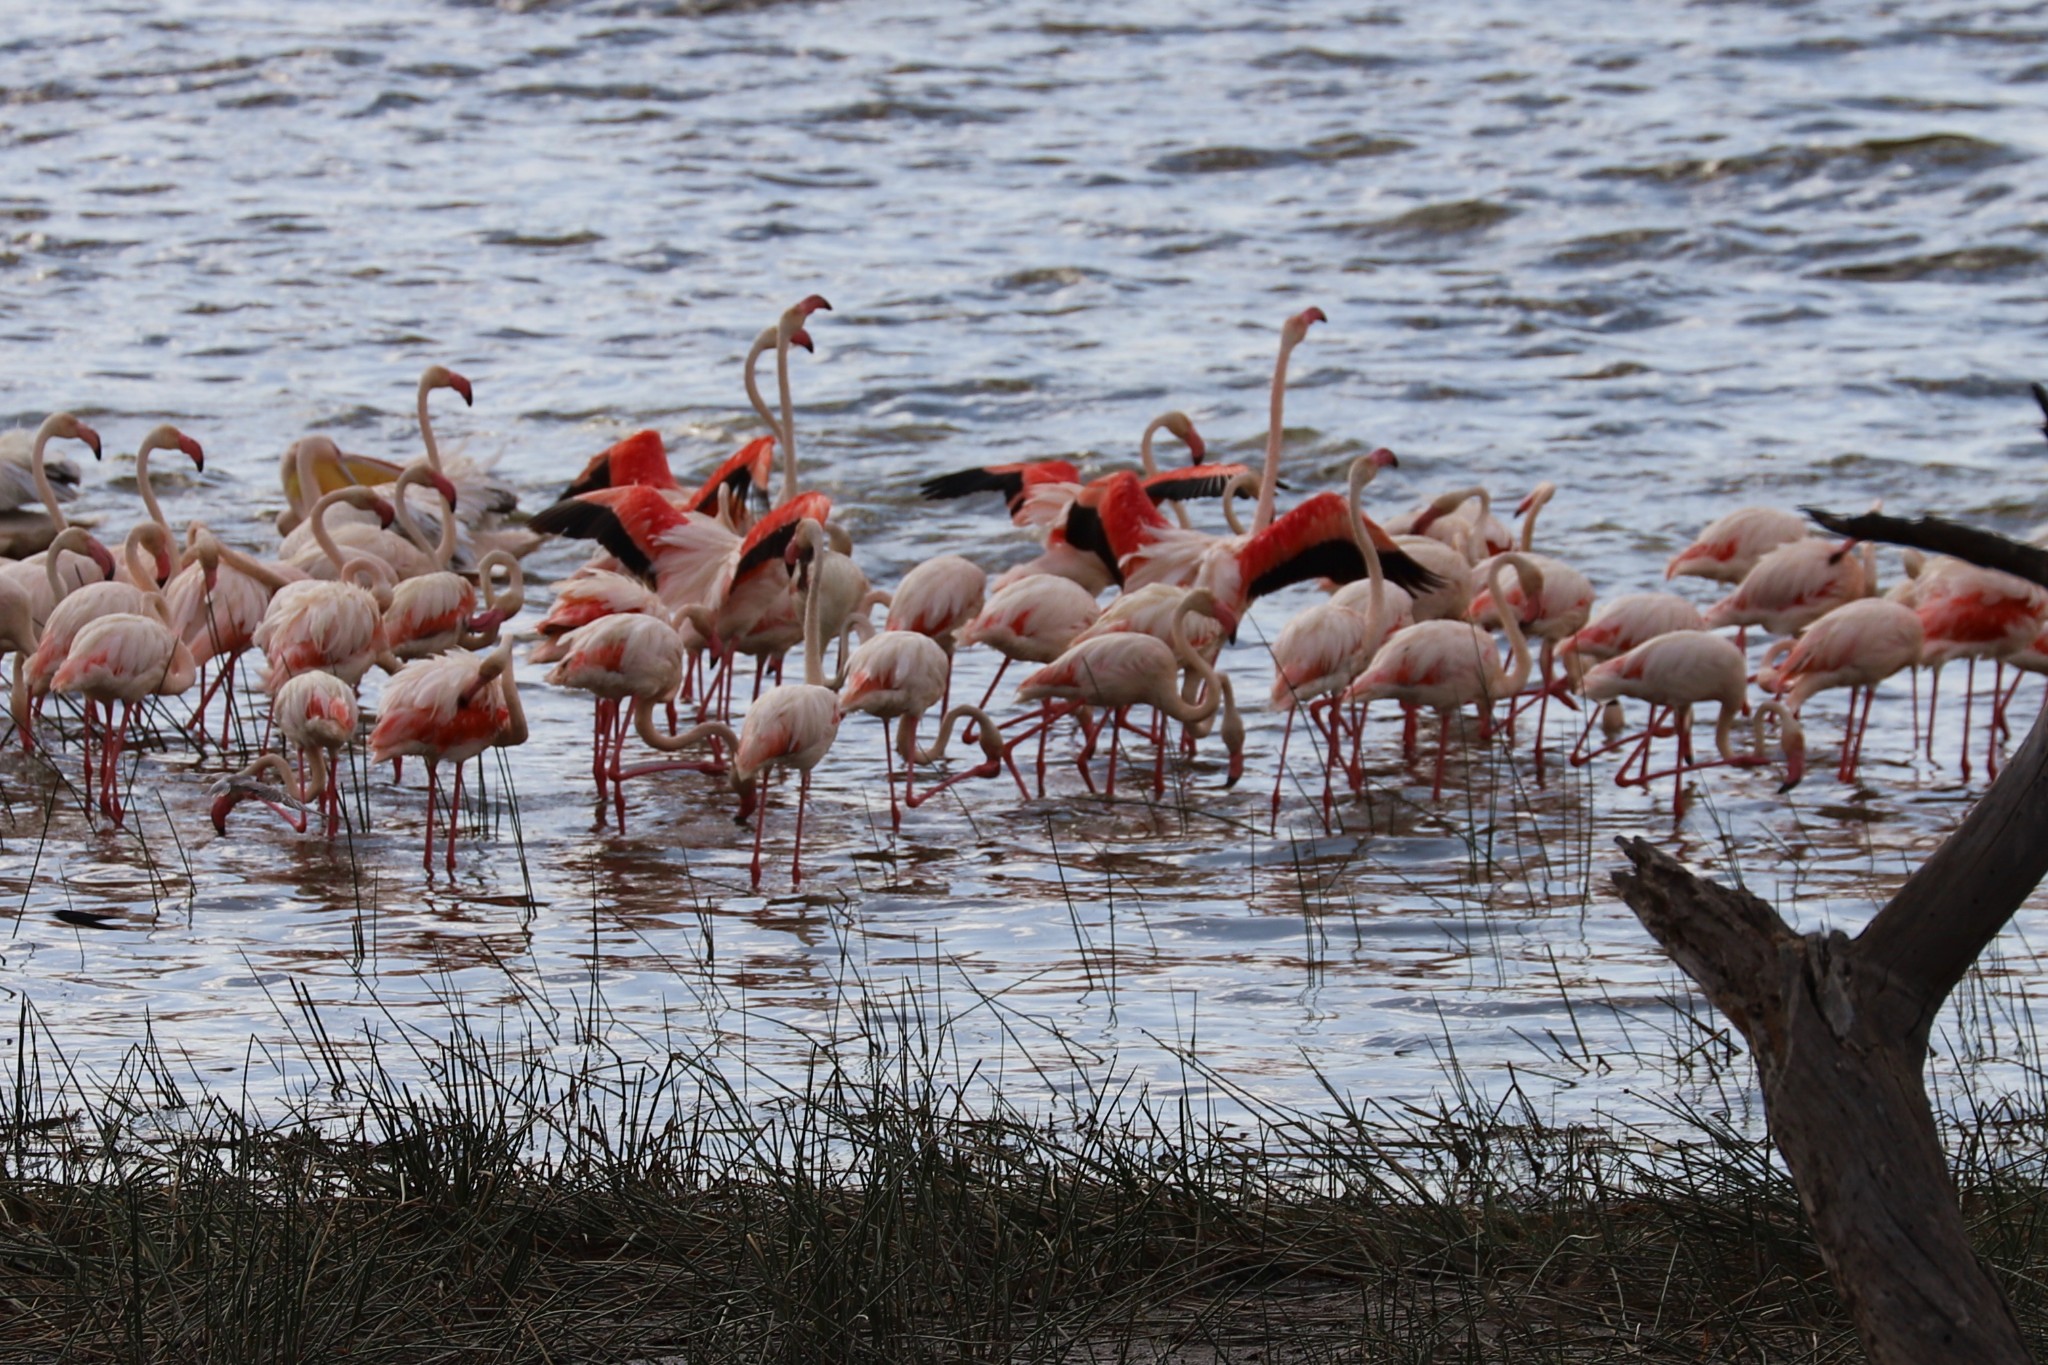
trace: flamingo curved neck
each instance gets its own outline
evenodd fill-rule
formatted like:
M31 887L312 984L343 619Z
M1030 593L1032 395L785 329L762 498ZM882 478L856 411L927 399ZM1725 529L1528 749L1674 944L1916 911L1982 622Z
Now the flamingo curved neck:
M1171 418L1171 414L1163 414L1149 421L1141 436L1140 453L1141 466L1148 477L1156 475L1159 471L1154 455L1153 446L1156 433L1167 426ZM1173 514L1182 529L1191 529L1190 515L1182 500L1175 499L1172 505Z
M1546 484L1532 500L1528 509L1524 515L1519 545L1520 550L1526 553L1533 551L1533 530L1538 515L1554 495L1555 490L1553 486Z
M1297 340L1290 332L1283 331L1270 394L1269 427L1264 466L1261 474L1258 503L1251 526L1253 535L1262 530L1273 520L1277 488L1279 459L1283 438L1284 395L1289 358Z
M207 542L219 562L251 579L273 593L284 586L288 579L263 562L219 541L208 532Z
M516 746L525 743L530 734L516 679L510 640L500 646L494 657L503 659L503 667L498 680L508 715L507 724L492 743L498 747Z
M143 502L150 522L162 527L166 532L170 532L170 525L155 494L149 472L150 454L157 446L152 440L145 440L136 452L135 475L140 496ZM133 569L131 564L130 571L132 576Z
M1200 724L1216 714L1222 699L1218 675L1214 667L1191 646L1186 634L1185 619L1197 609L1196 599L1190 594L1177 608L1172 621L1169 644L1182 666L1200 677L1203 686L1198 700L1190 704L1176 692L1169 690L1160 709L1177 722L1184 724Z
M1519 620L1519 613L1511 607L1505 595L1502 575L1512 565L1519 575L1521 565L1527 563L1517 554L1507 554L1493 560L1488 570L1488 588L1510 644L1511 662L1504 678L1502 695L1511 696L1520 691L1531 671L1532 660Z
M487 553L479 563L477 571L479 583L483 588L491 610L500 612L509 620L523 610L525 602L523 568L516 557L502 550L494 550ZM494 590L495 571L502 566L506 571L506 585L502 592Z
M32 445L31 460L32 478L37 491L57 532L61 534L69 525L46 471L45 456L47 443L55 433L55 415L39 426Z
M435 473L443 472L436 438L430 421L428 397L433 388L437 387L432 381L435 373L430 369L422 375L418 388L416 403L417 416L424 448L424 457Z
M437 540L430 544L415 518L409 503L408 493L411 487L426 481L428 473L418 461L402 470L393 490L394 518L404 536L433 561L438 568L445 568L452 560L456 543L456 526L452 508L447 507L445 500Z
M808 685L820 687L826 686L820 593L821 565L819 561L824 538L822 530L816 521L804 521L798 533L812 546L812 558L805 592L803 614L803 636L805 656L805 681Z
M634 714L635 731L648 746L662 752L677 752L690 747L706 739L719 739L730 752L737 752L740 737L729 724L714 721L701 723L674 736L660 730L654 720L655 709L663 703L652 697L641 697L636 700Z
M1378 473L1378 467L1370 456L1354 460L1350 472L1346 509L1351 534L1364 559L1369 580L1367 639L1376 642L1385 635L1387 626L1384 571L1378 549L1364 524L1361 503L1362 492Z
M934 744L928 749L917 749L914 729L910 729L910 718L904 718L905 732L909 737L902 748L906 757L914 755L916 763L921 766L931 765L943 759L957 721L964 716L973 720L978 728L978 740L988 763L1001 763L1004 747L1001 731L981 708L970 703L962 703L943 714Z
M775 338L776 367L781 419L780 432L785 454L782 500L786 502L796 498L798 491L797 454L793 425L793 402L789 376L790 326L778 325Z
M769 427L770 431L779 442L782 438L781 421L769 407L760 390L756 376L756 365L759 357L776 345L777 327L770 326L757 335L746 357L743 373L745 390L755 411Z

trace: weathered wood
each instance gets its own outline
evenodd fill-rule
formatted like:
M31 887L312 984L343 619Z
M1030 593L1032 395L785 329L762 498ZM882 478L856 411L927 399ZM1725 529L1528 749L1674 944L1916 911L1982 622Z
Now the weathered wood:
M1909 519L1874 513L1846 515L1809 507L1801 509L1817 524L1846 537L1914 547L1934 553L1950 555L1986 567L2000 570L2048 586L2048 550L1993 533L1936 517Z
M1867 995L1889 996L1892 987L1860 962L1857 948L1842 933L1796 935L1756 897L1696 878L1655 846L1638 839L1622 843L1635 872L1616 874L1621 894L1652 934L1745 1036L1756 1061L1773 1137L1793 1177L1818 1245L1874 1365L2015 1365L2032 1360L2000 1288L1973 1255L1920 1076L1926 1055L1924 1028L1901 1037L1891 1010L1866 1006Z

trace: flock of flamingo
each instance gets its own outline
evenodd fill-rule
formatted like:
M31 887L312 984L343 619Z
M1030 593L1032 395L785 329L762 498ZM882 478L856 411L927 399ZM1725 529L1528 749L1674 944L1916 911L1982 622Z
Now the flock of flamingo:
M1749 506L1719 518L1665 567L1731 587L1704 611L1673 592L1629 593L1600 606L1584 573L1535 549L1537 517L1556 489L1541 483L1503 524L1483 487L1461 488L1379 521L1361 511L1364 489L1395 457L1382 448L1351 463L1347 493L1322 492L1278 510L1288 358L1325 315L1309 307L1282 325L1262 467L1205 463L1204 441L1184 413L1166 412L1143 430L1136 469L1092 478L1060 459L966 470L923 483L926 499L996 493L1044 552L994 578L957 553L920 562L888 593L871 589L826 493L801 489L789 363L826 301L811 295L759 334L745 361L744 389L768 429L690 488L677 482L658 433L638 431L595 456L553 505L519 525L512 492L436 445L427 400L443 389L473 401L466 378L433 365L417 387L423 455L404 465L348 454L323 435L294 441L281 463L284 541L269 559L232 549L200 521L176 535L149 483L150 454L176 451L201 466L200 444L165 425L140 442L135 473L146 515L113 552L63 513L79 469L45 448L60 439L102 450L96 432L68 413L0 441L0 530L47 540L46 550L0 567L0 647L13 650L12 719L30 748L50 693L81 698L84 798L117 825L124 819L119 763L152 696L197 695L182 733L225 754L236 709L267 699L261 752L213 788L214 824L256 799L304 832L316 809L330 838L343 823L339 761L363 728L357 689L373 666L389 673L367 736L373 761L423 759L427 772L425 867L435 870L437 810L454 871L466 761L527 739L508 628L525 607L520 557L551 535L594 540L602 553L556 586L528 659L553 665L546 681L595 697L592 771L600 812L626 826L628 781L682 768L723 776L754 826L752 881L761 883L764 785L784 769L800 777L790 879L798 883L810 778L852 711L880 718L892 821L960 782L1007 777L1031 797L1019 750L1035 744L1036 791L1045 794L1048 735L1071 721L1087 789L1106 741L1105 790L1113 796L1122 734L1150 746L1152 793L1163 793L1169 761L1219 734L1233 785L1243 773L1245 729L1220 653L1255 599L1301 581L1330 587L1272 640L1272 707L1287 714L1271 802L1277 820L1296 718L1322 755L1322 818L1328 823L1338 781L1362 788L1367 705L1400 705L1405 758L1417 761L1419 711L1437 713L1432 798L1441 800L1454 719L1475 708L1481 741L1523 729L1542 783L1551 703L1587 713L1565 763L1621 752L1616 782L1644 786L1668 777L1681 812L1687 776L1711 765L1769 765L1773 730L1788 789L1804 772L1803 704L1823 689L1852 688L1837 777L1854 780L1876 686L1899 671L1930 667L1928 745L1941 666L1966 659L1964 776L1977 660L1995 664L1985 761L1994 767L2010 694L2003 666L2048 673L2048 593L2007 574L1908 552L1905 581L1879 596L1872 547L1818 535L1792 511ZM980 644L1004 659L979 703L950 704L954 653ZM1013 661L1036 665L1015 692L1021 712L999 721L989 710ZM1719 706L1712 756L1695 754L1692 712L1709 700ZM919 788L957 733L979 759ZM1161 431L1186 446L1188 464L1161 472L1152 450ZM754 659L751 699L732 728L741 655ZM251 648L265 656L260 690L246 690L237 670ZM1227 534L1196 529L1190 507L1217 502ZM763 398L755 368L772 352L780 404ZM804 681L781 682L784 654L800 645ZM1751 662L1749 627L1780 637ZM1652 770L1659 738L1676 741L1670 766ZM921 718L937 709L936 740L920 743ZM1632 732L1621 699L1648 703Z

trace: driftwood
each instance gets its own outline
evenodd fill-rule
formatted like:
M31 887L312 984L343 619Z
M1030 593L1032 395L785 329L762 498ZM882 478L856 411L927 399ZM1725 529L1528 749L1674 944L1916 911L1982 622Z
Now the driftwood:
M1748 893L1698 878L1643 839L1622 841L1634 871L1616 873L1619 892L1668 954L1743 1033L1756 1060L1773 1137L1790 1171L1823 1256L1850 1311L1869 1359L1879 1365L2031 1361L2015 1318L1998 1284L1973 1254L1923 1083L1931 1021L1966 971L2048 872L2048 727L2037 721L2023 747L1965 818L1859 935L1795 933L1772 908ZM1951 554L2048 585L2048 552L1941 520L1810 513L1831 531Z

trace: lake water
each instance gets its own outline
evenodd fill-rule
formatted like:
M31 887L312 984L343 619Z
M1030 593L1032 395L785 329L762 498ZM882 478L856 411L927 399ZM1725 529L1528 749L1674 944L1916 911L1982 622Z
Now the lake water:
M2048 377L2048 5L1843 4L1497 5L801 4L733 8L626 3L50 6L14 16L0 58L1 415L26 425L68 406L109 437L79 505L116 531L138 515L126 458L147 426L172 419L207 445L204 477L158 462L169 511L255 547L278 506L277 453L309 429L384 456L415 450L413 379L436 360L474 380L476 407L437 408L442 439L497 463L537 509L596 448L641 425L663 430L679 471L701 470L759 431L737 382L746 343L791 300L828 295L795 378L807 483L831 493L877 585L941 548L1000 567L1036 552L988 503L918 504L918 480L969 464L1064 455L1100 471L1128 462L1149 416L1185 407L1222 455L1256 457L1278 323L1312 303L1330 316L1296 355L1287 416L1289 497L1336 484L1349 457L1383 443L1402 457L1371 493L1376 511L1475 481L1509 502L1546 477L1563 485L1539 536L1611 595L1657 586L1665 557L1714 515L1747 501L1938 511L2017 530L2048 512L2030 378ZM818 777L805 885L789 894L787 802L774 804L762 896L723 788L693 775L645 783L625 838L594 823L585 705L524 668L534 740L509 758L518 828L503 807L452 880L419 871L420 779L367 778L372 824L336 847L245 814L218 840L184 752L142 761L130 830L97 832L41 762L7 751L0 983L91 1080L120 1070L148 1022L176 1074L260 1106L319 1082L301 1044L308 1001L337 1040L444 1030L451 1011L565 1049L596 1032L631 1062L689 1050L771 1090L871 1009L947 1021L957 1056L1025 1099L1122 1075L1229 1106L1201 1066L1263 1098L1317 1105L1324 1085L1387 1102L1440 1089L1446 1050L1489 1085L1509 1068L1558 1115L1643 1114L1674 1073L1662 1037L1698 1038L1667 1002L1685 986L1607 886L1614 834L1646 832L1721 876L1733 866L1802 926L1854 925L1967 805L1948 734L1939 766L1909 754L1903 685L1886 691L1861 791L1831 781L1839 698L1809 707L1818 771L1788 798L1767 774L1712 775L1676 832L1660 793L1616 792L1599 765L1538 791L1525 767L1459 766L1441 807L1400 763L1390 717L1375 725L1371 795L1325 836L1305 747L1277 830L1265 818L1278 717L1253 711L1251 778L1227 793L1212 759L1178 774L1168 802L1089 799L1066 766L1043 802L979 783L889 829L873 721L851 720ZM1266 695L1266 642L1312 595L1298 588L1261 604L1224 660L1248 699ZM2001 945L1993 990L2021 1017L2042 981L2027 911ZM553 545L530 562L547 580L581 559ZM977 693L993 665L975 650L959 666Z

